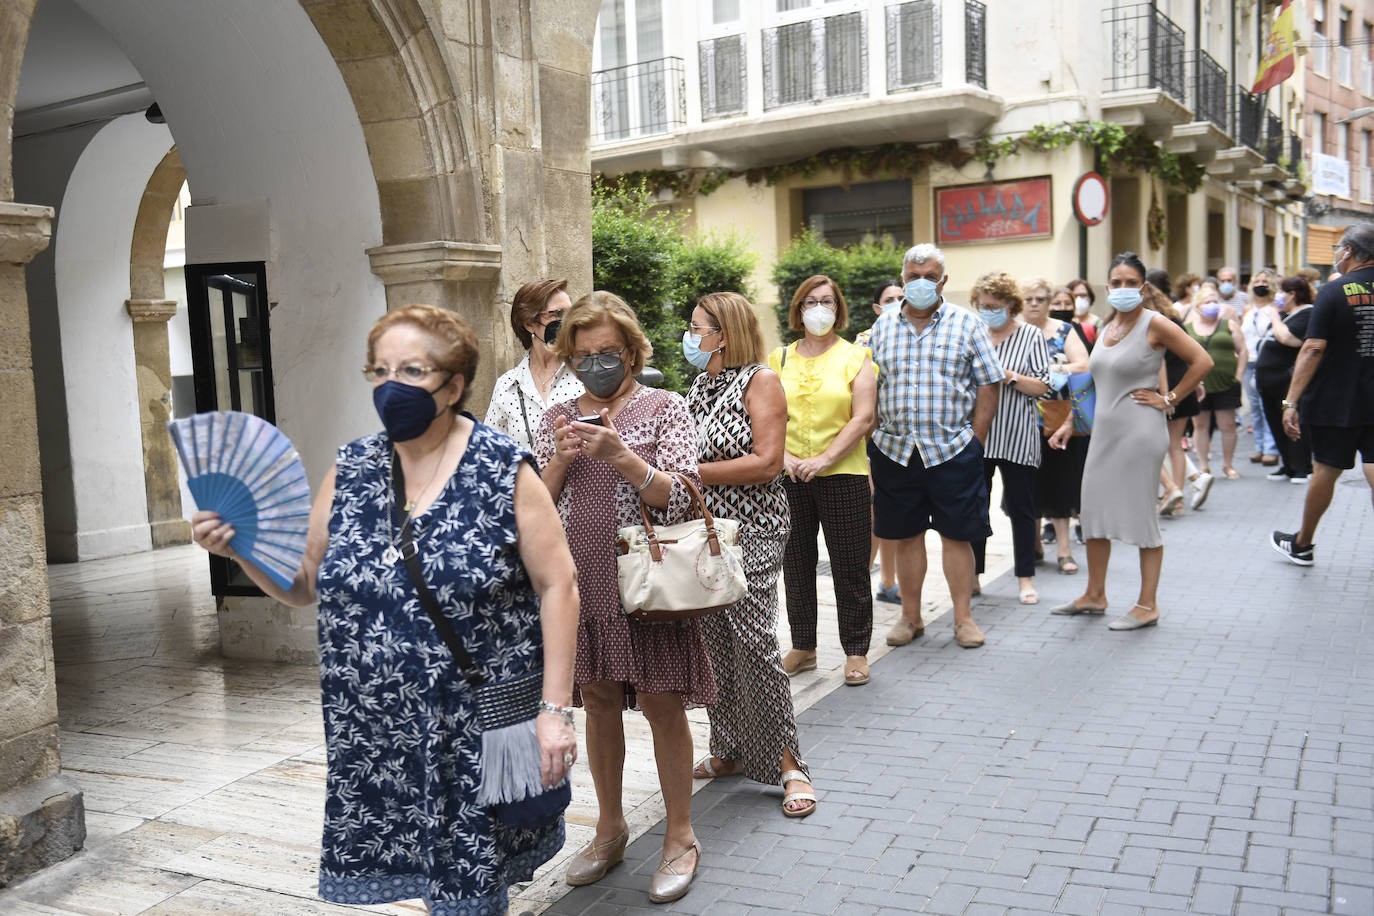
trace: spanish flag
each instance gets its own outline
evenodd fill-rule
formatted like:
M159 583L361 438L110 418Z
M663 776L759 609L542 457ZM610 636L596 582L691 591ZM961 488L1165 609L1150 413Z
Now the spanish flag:
M1293 22L1292 0L1284 0L1273 29L1265 42L1264 53L1258 70L1256 83L1249 92L1255 96L1281 83L1294 74L1296 38Z

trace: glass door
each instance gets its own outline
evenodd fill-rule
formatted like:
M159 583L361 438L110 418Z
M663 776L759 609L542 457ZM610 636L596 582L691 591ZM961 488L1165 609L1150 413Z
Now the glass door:
M276 423L270 357L270 339L264 262L242 262L213 264L187 264L185 270L196 411L234 410L256 415L270 422ZM212 592L215 596L235 595L256 596L264 595L235 562L213 555L209 557Z

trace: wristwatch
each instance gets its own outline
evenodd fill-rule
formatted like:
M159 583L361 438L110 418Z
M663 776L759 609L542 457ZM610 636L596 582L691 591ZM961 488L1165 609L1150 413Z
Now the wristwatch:
M1292 409L1294 410L1298 410L1297 404L1291 402L1285 399L1281 401L1281 406L1282 410Z
M1015 385L1019 379L1015 373L1010 373L1010 378L1004 382L1010 385Z

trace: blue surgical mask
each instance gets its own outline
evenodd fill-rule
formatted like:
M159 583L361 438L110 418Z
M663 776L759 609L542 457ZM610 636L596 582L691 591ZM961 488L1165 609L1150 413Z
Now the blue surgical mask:
M1008 312L1006 308L992 309L986 309L980 308L979 313L982 319L990 329L998 329L1007 323L1008 319Z
M1119 312L1128 312L1133 310L1141 304L1143 296L1139 288L1120 287L1109 291L1107 296L1109 304Z
M1209 320L1214 320L1218 318L1221 311L1221 307L1220 303L1214 302L1211 302L1200 305L1198 310L1203 316Z
M683 354L685 359L698 370L705 370L713 353L719 349L708 351L701 350L700 345L703 336L686 331L683 336L682 343Z
M908 282L904 288L905 299L915 308L923 311L931 308L939 301L938 284L931 280L924 278L919 278Z
M901 300L896 300L882 305L881 306L882 313L886 314L901 307Z
M1224 282L1219 285L1218 289L1221 296L1228 298L1234 294L1236 288L1234 284L1229 282Z
M388 435L392 442L403 442L415 439L423 435L439 414L433 393L421 387L406 384L393 380L389 380L373 389L374 405Z

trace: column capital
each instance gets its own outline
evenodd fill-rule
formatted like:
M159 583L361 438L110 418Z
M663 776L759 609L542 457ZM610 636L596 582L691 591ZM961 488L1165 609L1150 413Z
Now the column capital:
M372 271L388 285L433 281L484 280L494 278L500 270L502 259L502 248L498 245L440 240L436 241L383 246L367 249Z
M50 241L54 211L51 207L5 202L0 202L0 263L26 264L38 253L47 247Z
M177 306L177 300L149 299L128 299L125 303L126 311L134 322L167 322L176 314Z

